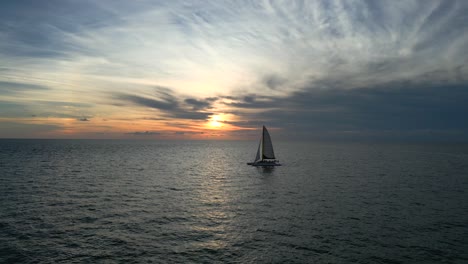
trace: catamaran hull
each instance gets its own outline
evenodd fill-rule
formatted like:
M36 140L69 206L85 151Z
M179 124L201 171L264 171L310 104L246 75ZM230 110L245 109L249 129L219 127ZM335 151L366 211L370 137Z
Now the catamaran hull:
M247 163L247 165L258 166L266 167L273 166L281 166L281 164L277 163L264 163L260 162L256 163L252 162L248 162L250 163Z

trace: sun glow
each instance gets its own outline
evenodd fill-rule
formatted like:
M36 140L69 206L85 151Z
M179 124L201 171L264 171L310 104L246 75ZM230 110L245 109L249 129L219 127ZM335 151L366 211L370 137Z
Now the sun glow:
M208 126L213 129L217 129L222 127L223 125L221 115L217 114L219 115L215 115L211 116L211 117L209 121Z

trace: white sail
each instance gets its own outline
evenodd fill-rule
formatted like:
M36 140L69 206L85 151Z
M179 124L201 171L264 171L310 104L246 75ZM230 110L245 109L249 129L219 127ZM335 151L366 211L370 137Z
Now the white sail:
M262 140L260 140L256 156L254 162L259 162L257 161L261 160L261 155L260 150L261 152L261 146Z
M262 147L262 159L275 159L274 151L273 148L270 136L265 126L263 126L263 130L262 139L263 142Z

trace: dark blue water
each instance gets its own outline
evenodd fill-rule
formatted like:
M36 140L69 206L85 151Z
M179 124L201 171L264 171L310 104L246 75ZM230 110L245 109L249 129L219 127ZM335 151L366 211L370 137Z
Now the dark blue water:
M275 142L275 151L284 166L271 169L256 168L244 164L253 159L257 148L256 142L236 141L199 141L191 142L60 140L0 140L0 262L36 263L65 262L119 262L200 263L204 262L265 263L468 263L468 145L361 144L335 143Z

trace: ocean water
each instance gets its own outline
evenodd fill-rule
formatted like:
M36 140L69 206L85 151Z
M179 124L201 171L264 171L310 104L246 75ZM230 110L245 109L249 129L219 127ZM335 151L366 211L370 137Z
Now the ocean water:
M402 144L275 142L275 151L284 166L271 169L257 168L245 165L255 156L257 143L247 141L153 141L71 140L0 140L0 263L102 263L364 263L468 263L468 145L432 144Z

